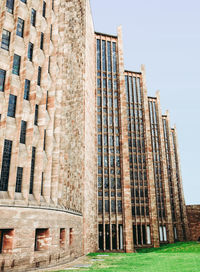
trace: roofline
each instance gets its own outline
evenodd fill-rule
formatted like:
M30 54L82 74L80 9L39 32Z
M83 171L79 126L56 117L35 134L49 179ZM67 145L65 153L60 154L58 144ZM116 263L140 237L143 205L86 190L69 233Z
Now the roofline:
M107 37L118 38L118 36L114 35L108 34L97 32L94 33L97 35L106 36Z
M125 73L131 73L140 74L141 76L142 72L137 72L128 70L124 70Z

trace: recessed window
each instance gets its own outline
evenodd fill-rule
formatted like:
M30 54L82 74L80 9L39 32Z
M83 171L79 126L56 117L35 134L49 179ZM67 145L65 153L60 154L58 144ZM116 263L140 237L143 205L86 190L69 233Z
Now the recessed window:
M31 61L32 61L33 55L33 47L34 45L30 42L29 41L28 50L28 60Z
M9 49L10 41L10 37L11 33L8 31L4 29L3 28L2 37L1 48L2 48L8 51Z
M36 11L37 10L33 9L31 11L31 25L34 26L36 25Z
M49 55L48 68L48 72L50 75L50 69L51 61L51 57Z
M44 172L42 172L41 183L41 194L43 197L43 193L44 181Z
M40 46L40 49L43 50L44 38L44 33L41 32Z
M35 114L34 125L36 125L37 127L38 123L38 106L36 103L35 108Z
M54 10L54 0L52 0L52 10Z
M38 70L38 74L37 81L37 85L40 86L41 84L41 75L42 69L39 65Z
M24 20L20 18L18 18L17 26L16 35L20 37L23 37L24 31Z
M1 69L0 70L0 91L3 92L4 92L5 85L6 71Z
M46 15L46 3L47 2L43 1L43 11L42 14L44 18Z
M1 175L0 184L0 191L7 191L8 189L9 174L10 170L10 164L12 148L12 141L4 139L4 147L2 163Z
M12 71L13 74L18 75L20 74L20 70L21 56L14 54L13 66Z
M14 229L0 229L0 253L7 254L8 254L12 253L13 247L14 233Z
M27 3L27 0L21 0L21 2L26 3Z
M7 0L6 2L6 6L7 12L11 13L12 14L13 14L14 6L14 0Z
M44 131L44 135L43 148L44 152L46 149L46 128Z
M72 245L73 241L73 228L70 228L69 231L69 245Z
M66 236L66 232L65 228L61 228L60 231L60 247L63 247L61 248L65 247Z
M23 174L23 168L21 167L17 167L17 171L16 182L15 192L21 193L22 182Z
M30 85L30 80L25 79L24 94L24 98L25 100L29 100Z
M29 194L33 194L33 190L34 176L35 163L36 147L32 147L32 153L31 168L30 179L30 183Z
M20 143L25 144L26 140L26 132L27 122L23 120L21 122L21 128L20 139Z
M36 229L35 232L35 248L34 246L35 251L41 251L48 250L49 246L49 240L50 242L49 235L50 237L49 233L49 229Z
M16 103L17 97L14 95L10 94L9 99L8 111L7 116L12 117L14 118L15 116L16 107Z
M46 99L46 111L48 108L48 92L47 90Z

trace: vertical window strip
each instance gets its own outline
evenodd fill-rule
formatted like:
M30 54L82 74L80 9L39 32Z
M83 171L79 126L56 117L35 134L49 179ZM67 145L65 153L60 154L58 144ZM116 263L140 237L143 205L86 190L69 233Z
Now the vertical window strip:
M32 153L31 166L30 179L30 183L29 194L33 194L34 177L35 161L36 151L36 147L32 147Z
M21 122L21 128L20 139L20 143L25 144L26 142L26 134L27 122L23 120Z
M108 70L106 68L106 41L104 40L102 40L102 65L103 71L104 71Z
M1 48L7 50L7 51L9 50L10 40L11 32L7 31L9 30L3 29L2 36Z
M5 70L0 69L0 91L3 92L4 92L5 86L6 72Z
M97 69L98 71L101 70L101 40L99 39L97 39Z
M3 154L2 165L0 181L0 191L7 191L8 189L9 176L10 168L11 155L12 149L12 141L5 139L4 142L4 149Z
M17 167L17 171L16 182L15 192L20 193L21 193L22 182L23 176L23 168L21 167Z
M112 48L113 62L113 73L116 73L117 71L117 63L116 48L116 42L112 42Z

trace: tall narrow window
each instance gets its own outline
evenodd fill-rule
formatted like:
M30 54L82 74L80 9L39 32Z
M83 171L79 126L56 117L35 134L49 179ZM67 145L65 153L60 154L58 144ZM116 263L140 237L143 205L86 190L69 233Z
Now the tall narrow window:
M41 75L42 69L39 65L38 70L38 74L37 81L37 85L40 86L41 84Z
M2 37L1 48L2 48L8 51L9 49L10 41L10 37L11 33L8 31L4 29L3 28Z
M47 90L46 99L46 111L48 108L48 92Z
M7 12L11 13L12 14L13 14L14 6L14 0L7 0L6 3Z
M38 106L36 103L35 108L35 114L34 125L38 125Z
M32 61L33 55L33 47L34 45L30 42L29 41L28 50L28 60L31 61Z
M52 10L54 10L54 0L52 0Z
M43 50L44 38L44 33L41 32L40 46L40 49Z
M63 247L61 248L65 247L66 236L66 232L65 228L61 228L60 231L60 247Z
M30 80L25 79L24 94L24 98L25 100L29 100L30 85Z
M17 26L16 35L20 37L23 37L24 31L24 20L20 18L18 18Z
M44 131L44 135L43 148L44 152L46 149L46 128Z
M12 148L12 141L4 139L4 147L2 163L1 175L0 182L0 191L7 191L8 189L9 174L10 168L10 164Z
M1 69L0 70L0 91L3 92L4 92L5 85L6 71Z
M23 120L21 122L21 128L20 139L20 143L25 144L26 140L26 132L27 122Z
M15 116L16 107L16 103L17 97L14 95L10 94L9 98L9 102L7 116L12 117L14 118Z
M47 2L43 1L43 11L42 14L44 18L46 14L46 3Z
M31 11L31 25L34 26L36 25L36 11L37 10L33 9Z
M30 183L29 194L33 194L33 190L34 176L35 160L36 147L32 147L32 153L31 168L30 179Z
M21 167L17 167L17 172L16 183L15 192L16 192L20 193L21 191L22 184L23 172L23 168Z
M48 68L48 72L50 75L50 69L51 57L49 55Z
M73 228L70 228L69 231L69 245L72 245L73 241Z
M21 56L20 56L16 54L14 54L13 66L12 71L13 74L18 75L20 74L20 68Z
M44 179L44 172L42 172L41 185L41 194L43 197L43 193Z

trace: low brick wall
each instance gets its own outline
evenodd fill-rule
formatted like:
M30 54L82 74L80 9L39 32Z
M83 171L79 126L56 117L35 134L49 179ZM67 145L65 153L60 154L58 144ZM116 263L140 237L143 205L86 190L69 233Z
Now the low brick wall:
M190 231L190 240L194 241L198 241L196 240L200 239L200 205L190 205L186 206L187 210L187 214L189 227Z

